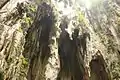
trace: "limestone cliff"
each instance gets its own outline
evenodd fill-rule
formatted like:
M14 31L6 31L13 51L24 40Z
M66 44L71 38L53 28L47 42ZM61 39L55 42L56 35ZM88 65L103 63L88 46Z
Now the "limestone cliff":
M0 80L119 80L120 78L120 48L119 50L120 44L120 30L119 26L120 8L120 1L118 0L78 0L39 0L41 1L35 0L3 0L0 3Z

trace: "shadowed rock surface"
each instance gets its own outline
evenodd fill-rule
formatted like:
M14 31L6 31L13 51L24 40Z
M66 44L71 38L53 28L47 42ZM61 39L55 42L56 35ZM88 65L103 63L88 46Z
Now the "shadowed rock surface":
M108 72L106 64L102 55L100 51L98 50L97 52L93 57L90 63L91 75L91 80L111 80L110 76L108 75L111 73Z
M60 27L62 31L60 35L58 47L58 51L60 60L60 69L57 80L83 80L84 72L85 72L84 69L84 65L83 58L80 52L81 52L80 49L80 39L78 37L79 31L78 29L74 29L74 31L72 35L73 40L70 39L69 34L65 29L68 28L68 24L67 21L63 21L60 26Z

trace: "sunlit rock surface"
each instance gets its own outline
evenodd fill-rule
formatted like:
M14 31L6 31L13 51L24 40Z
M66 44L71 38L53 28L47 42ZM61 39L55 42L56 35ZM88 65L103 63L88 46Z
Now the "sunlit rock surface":
M10 8L10 7L6 6L6 8L4 10L6 10L4 13L0 14L0 20L1 18L0 23L0 79L3 80L26 80L27 73L26 73L28 70L28 60L23 57L22 53L24 49L23 47L25 42L25 33L27 28L28 30L29 24L29 20L27 20L27 22L26 23L26 19L31 19L30 18L30 15L29 18L25 16L27 15L25 14L28 14L29 10L28 12L24 11L25 8L26 10L28 5L27 3L19 3L19 7L18 5L12 8L12 6L13 4L6 4L10 6L11 5L11 12L8 11L10 10L7 10L7 7ZM2 10L3 12L3 8L0 10L1 12ZM22 4L22 6L20 5ZM17 1L16 2L17 4Z

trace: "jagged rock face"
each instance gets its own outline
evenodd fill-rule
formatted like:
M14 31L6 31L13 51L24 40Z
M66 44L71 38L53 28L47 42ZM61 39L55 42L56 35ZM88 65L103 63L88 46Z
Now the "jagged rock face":
M53 25L54 25L54 16L53 11L50 5L49 5L44 2L45 3L40 4L38 7L36 17L32 25L28 31L28 34L26 36L26 40L25 49L23 55L26 54L28 54L27 58L28 57L30 61L30 64L28 72L28 80L44 80L45 78L45 66L47 63L48 59L50 56L50 48L49 46L50 42L49 44L50 40L49 42L50 38L49 40L51 30Z
M22 23L27 24L27 23L21 20L24 19L23 16L26 11L23 12L24 9L28 9L27 8L26 2L24 5L24 3L19 3L19 8L18 6L14 7L12 11L9 13L10 12L4 13L2 13L0 17L0 19L4 19L0 21L0 80L26 80L26 78L28 67L28 63L27 59L24 58L22 54L23 50L24 43L25 43L24 39L25 36L24 31L25 33L25 29L22 24L21 26ZM27 25L23 25L26 26L27 29L28 27ZM22 6L20 5L22 4Z
M46 80L44 79L56 80L57 75L58 73L58 79L60 76L60 80L68 80L72 79L77 80L89 80L88 72L90 71L90 75L92 79L93 80L109 80L111 79L107 79L112 75L112 79L111 80L114 80L119 79L120 73L120 67L119 69L120 63L120 49L119 51L120 43L119 39L120 37L119 19L120 15L119 11L120 9L119 4L119 0L105 0L94 5L89 9L83 8L84 6L85 5L79 6L79 11L83 12L83 14L76 13L76 15L79 14L79 16L76 16L69 19L68 24L64 23L64 19L63 22L63 27L61 27L61 34L59 30L60 26L57 30L54 31L53 25L56 24L55 28L59 26L59 19L57 24L54 20L54 12L52 7L50 6L53 4L57 8L55 3L48 4L44 3L41 3L38 7L36 15L36 17L31 19L34 19L34 21L30 28L28 30L28 25L23 24L22 25L20 20L25 16L24 14L26 11L23 10L26 8L23 4L16 4L11 7L16 6L18 7L14 8L9 7L9 8L11 12L13 8L13 13L12 13L4 18L5 15L0 15L0 39L0 71L1 69L0 75L0 79L4 78L6 80L26 80L26 76L28 80ZM75 9L77 5L74 5L72 0L55 0L55 1L67 3L63 6L67 9L68 5ZM98 59L98 55L95 59L92 59L92 55L95 54L99 49L100 50L103 57ZM78 27L79 30L82 36L78 37L78 33L74 28ZM59 65L58 57L59 55L60 63L60 69L56 68L56 65ZM61 17L62 13L63 12L59 13L59 9L57 9L58 14L57 17ZM53 36L53 32L60 34L60 36ZM66 26L68 26L68 30L70 29L74 32L71 32L63 28L67 28ZM25 21L29 22L30 18L26 18ZM88 32L87 37L85 35L84 37L84 32ZM18 1L14 0L10 0L16 3ZM86 67L86 64L88 67L90 61L90 68ZM72 14L68 14L66 15L70 17ZM77 18L79 17L81 18L78 22ZM23 42L26 38L25 46ZM89 37L90 41L85 38ZM23 45L24 45L24 52L23 51ZM28 62L26 59L29 59L29 63ZM75 2L75 4L77 4L77 0ZM77 23L72 23L72 22L76 22ZM24 39L24 37L25 36L27 37ZM29 68L28 69L28 64L29 64ZM32 14L28 14L26 15L30 15ZM27 35L26 35L26 31L27 31ZM59 38L58 42L57 38ZM6 7L2 8L5 9ZM111 75L107 74L110 73ZM57 72L60 71L60 73ZM71 36L72 33L72 38Z
M119 47L119 34L118 23L117 23L119 16L117 14L119 11L119 6L115 3L112 1L107 1L103 2L98 6L91 8L91 10L89 12L88 16L89 16L88 18L93 27L92 30L93 28L93 32L95 32L97 34L96 37L98 36L99 38L98 40L97 37L95 43L93 42L91 42L95 44L92 44L94 46L95 45L96 49L98 49L102 51L102 54L105 59L105 60L107 63L107 67L110 71L111 75L112 73L112 78L113 80L116 74L119 75L119 72L117 72L119 69L117 64L119 64L119 58L116 56L119 56L117 50ZM115 61L114 71L113 68L111 66L111 64L112 66ZM96 38L94 37L96 36L91 36L92 40ZM100 39L99 45L96 44L97 40L98 42ZM93 33L91 33L91 35L95 34ZM116 70L115 68L116 66ZM118 79L117 77L116 79Z

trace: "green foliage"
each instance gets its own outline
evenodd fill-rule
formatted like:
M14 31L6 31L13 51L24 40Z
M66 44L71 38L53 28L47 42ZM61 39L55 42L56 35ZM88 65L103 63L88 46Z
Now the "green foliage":
M28 65L28 63L26 59L23 59L23 65L26 65L24 66Z
M84 22L85 18L82 12L79 11L78 14L78 21L80 22Z
M25 68L26 67L28 66L28 59L23 57L21 58L22 62L22 64Z
M25 23L30 24L31 24L31 20L32 21L30 17L25 17L24 19Z
M84 24L87 28L88 24L87 19L85 17L84 13L80 11L76 11L78 15L77 18L78 23L84 26Z
M35 6L31 5L29 7L30 11L35 12L36 12L36 10Z
M18 30L19 32L23 32L23 31L20 26Z
M33 21L35 17L36 10L36 6L31 4L27 5L26 4L25 14L23 18L21 20L22 24L21 25L21 29L23 30L29 28ZM21 31L21 30L20 29L20 31Z

